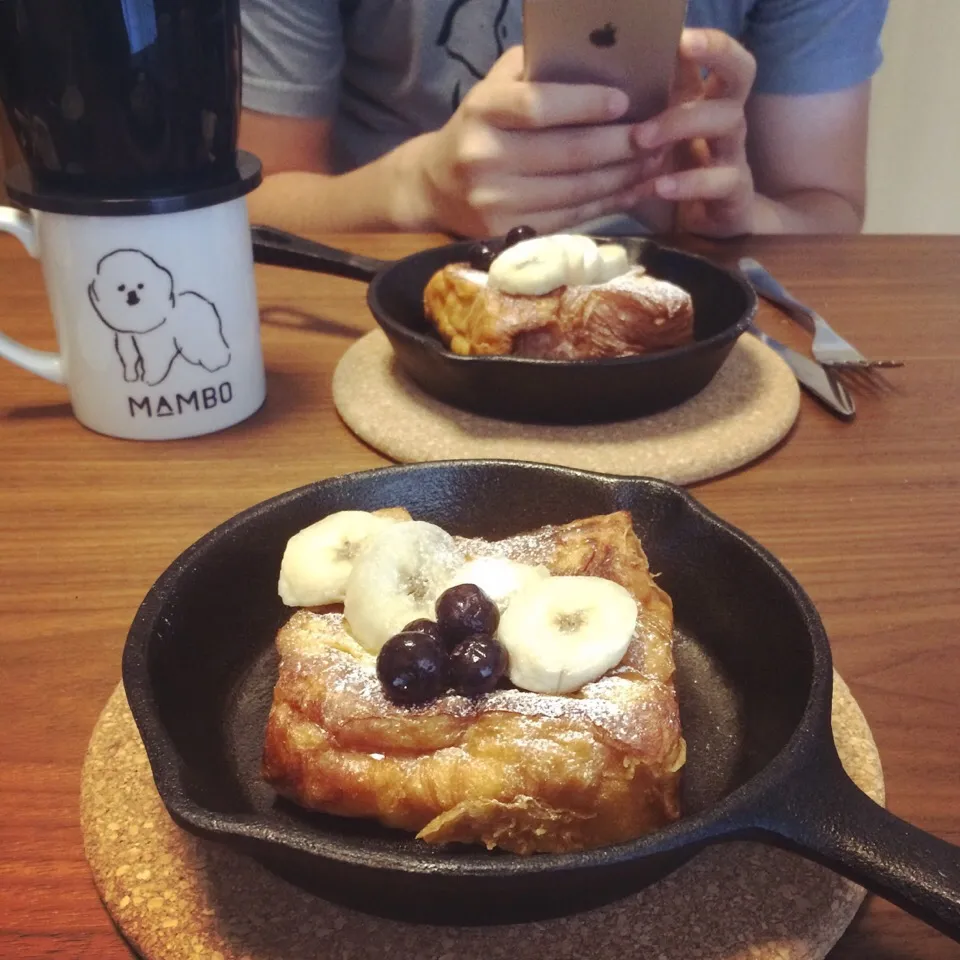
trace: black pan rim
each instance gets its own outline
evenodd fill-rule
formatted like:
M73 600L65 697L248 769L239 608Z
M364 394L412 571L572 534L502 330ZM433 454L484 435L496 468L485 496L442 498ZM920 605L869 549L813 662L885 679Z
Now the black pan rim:
M757 542L713 513L680 487L654 478L611 475L515 460L489 459L442 461L386 467L340 475L297 487L248 507L203 535L176 558L155 582L139 608L129 632L122 657L122 679L128 703L143 741L160 798L176 821L207 837L228 836L277 845L331 862L379 871L454 877L491 877L556 873L594 869L745 834L758 827L750 811L783 782L791 767L819 750L824 734L824 712L829 735L829 712L832 683L832 660L826 633L813 603L785 566ZM407 853L395 856L360 854L334 841L327 841L306 827L294 832L256 814L224 814L207 809L188 797L181 772L180 756L159 718L146 666L146 653L154 625L179 578L221 539L233 536L263 512L299 498L321 486L348 485L359 477L400 475L418 472L461 471L465 468L517 470L532 476L545 473L579 478L625 490L644 487L674 498L703 522L742 543L777 575L811 627L812 667L810 688L801 718L786 744L767 765L708 811L681 819L664 829L626 843L572 853L515 857L480 849L451 856L431 850L435 857L426 863Z
M614 241L628 239L653 248L659 253L670 254L697 261L706 268L721 273L740 288L746 299L747 307L736 322L712 336L673 348L656 352L620 357L573 360L557 360L500 355L459 355L448 350L434 332L421 333L397 321L392 315L377 308L380 287L392 269L413 259L442 250L468 249L474 243L464 241L421 251L399 261L393 262L378 271L367 287L367 304L378 324L385 332L426 348L448 363L464 365L504 365L522 369L545 368L557 369L600 370L618 367L635 367L641 370L646 367L711 351L747 332L759 309L758 297L749 282L735 271L720 266L705 256L662 245L651 239L641 237L629 238L613 238L591 235L593 239Z

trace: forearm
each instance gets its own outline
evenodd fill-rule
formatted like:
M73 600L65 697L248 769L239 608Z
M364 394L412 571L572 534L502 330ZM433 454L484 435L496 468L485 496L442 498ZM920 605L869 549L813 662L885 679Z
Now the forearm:
M250 220L294 232L351 232L358 231L428 230L434 227L425 196L419 159L430 133L406 142L389 153L364 166L340 175L299 171L280 172L267 176L262 185L249 197Z
M775 199L759 195L756 199L751 232L755 234L851 234L860 232L863 224L863 211L847 198L832 191L820 189L809 189L790 193Z

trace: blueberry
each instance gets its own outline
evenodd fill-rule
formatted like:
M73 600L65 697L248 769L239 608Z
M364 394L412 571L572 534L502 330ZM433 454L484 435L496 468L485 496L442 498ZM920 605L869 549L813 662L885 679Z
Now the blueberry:
M447 655L441 644L425 633L401 632L388 640L381 649L377 659L377 673L385 696L395 704L409 706L424 703L434 699L447 689Z
M438 624L426 618L422 618L411 622L403 628L402 633L415 633L427 635L432 638L443 647L443 642L441 633Z
M469 697L475 697L492 691L506 672L508 664L508 656L504 647L494 637L476 635L467 638L454 649L450 655L449 666L450 681L455 691Z
M499 624L500 615L497 606L479 587L473 584L458 584L441 593L435 604L438 625L446 647L451 649L471 635L479 634L493 636Z
M537 231L533 228L527 225L520 225L511 229L506 235L504 242L504 249L515 245L525 240L531 239L537 236Z
M472 246L468 252L468 258L469 266L473 269L486 272L490 267L497 254L487 243L479 243Z

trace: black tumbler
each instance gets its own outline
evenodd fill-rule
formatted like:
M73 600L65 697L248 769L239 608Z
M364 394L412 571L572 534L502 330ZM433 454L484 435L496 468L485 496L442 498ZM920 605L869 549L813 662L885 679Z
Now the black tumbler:
M103 194L125 191L147 192L198 187L235 173L241 85L239 0L0 0L0 95L28 166L38 185Z

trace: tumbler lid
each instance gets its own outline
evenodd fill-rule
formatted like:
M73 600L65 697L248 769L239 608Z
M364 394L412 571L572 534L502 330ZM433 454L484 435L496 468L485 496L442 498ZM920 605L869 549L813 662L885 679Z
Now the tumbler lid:
M238 150L234 168L217 177L207 177L190 187L159 191L119 189L115 196L43 184L30 174L26 166L20 165L10 170L5 181L8 194L14 202L29 209L82 216L111 217L166 214L198 209L221 204L246 195L258 186L262 179L261 161L251 153Z

